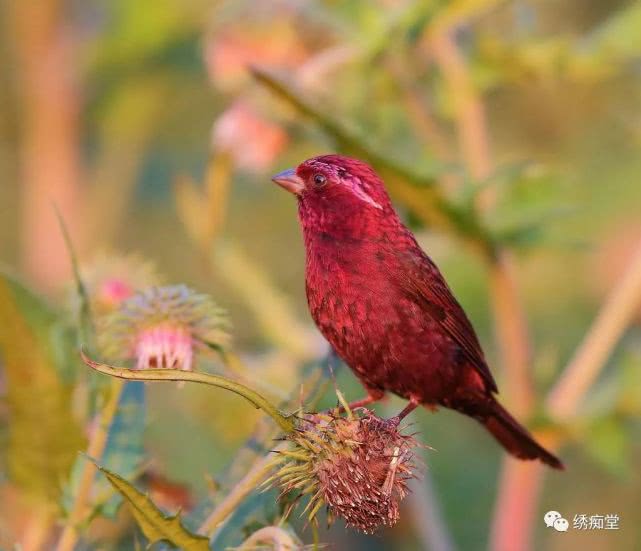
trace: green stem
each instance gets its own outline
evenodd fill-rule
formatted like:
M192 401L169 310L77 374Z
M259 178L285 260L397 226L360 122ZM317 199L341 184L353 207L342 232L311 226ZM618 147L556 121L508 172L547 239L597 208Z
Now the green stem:
M270 402L257 392L246 386L221 376L203 373L170 369L160 369L138 370L116 367L93 361L81 350L81 357L88 366L99 372L119 378L129 380L154 381L188 381L201 383L225 389L235 393L243 397L259 409L270 415L284 432L291 432L296 428L291 416L282 413Z
M56 204L53 206L68 253L77 294L80 301L79 321L80 328L79 335L81 344L83 342L93 344L91 340L94 333L93 329L94 327L89 298L86 287L80 275L80 270L77 256L65 221Z

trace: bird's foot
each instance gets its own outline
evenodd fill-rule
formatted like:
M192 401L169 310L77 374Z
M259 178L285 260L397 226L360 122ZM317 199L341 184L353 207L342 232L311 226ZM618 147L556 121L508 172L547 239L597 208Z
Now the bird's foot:
M358 409L379 401L383 399L386 394L382 391L373 389L369 390L368 394L365 398L355 401L349 403L347 407L351 410ZM341 406L339 410L341 413L345 413L345 408Z
M402 420L410 413L420 405L420 403L417 399L412 397L407 405L400 413L393 417L386 420L385 423L392 428L398 428Z

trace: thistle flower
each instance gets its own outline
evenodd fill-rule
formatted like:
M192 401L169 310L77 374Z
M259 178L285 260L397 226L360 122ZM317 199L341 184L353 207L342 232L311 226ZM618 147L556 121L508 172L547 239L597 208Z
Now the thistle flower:
M140 290L159 283L159 278L153 264L134 254L124 255L103 253L98 255L88 264L81 266L81 276L89 297L92 313L102 315L117 308L123 300L127 299ZM77 293L73 290L73 300L77 302Z
M337 411L327 414L307 415L297 429L286 438L293 444L293 449L280 452L285 462L268 482L283 489L281 496L296 490L301 495L312 495L303 514L307 513L310 521L314 520L318 511L325 505L331 522L336 517L342 517L347 525L365 533L372 533L382 526L393 526L399 519L399 504L408 493L407 481L414 477L413 471L415 467L413 449L417 442L410 436L403 435L395 424L377 417L372 411L362 408L347 416L340 416Z
M160 368L170 368L188 371L192 370L195 352L208 346L223 346L228 340L226 315L209 296L197 293L182 284L162 287L151 287L123 301L117 310L100 318L98 329L98 342L103 354L114 359L135 359L137 369Z

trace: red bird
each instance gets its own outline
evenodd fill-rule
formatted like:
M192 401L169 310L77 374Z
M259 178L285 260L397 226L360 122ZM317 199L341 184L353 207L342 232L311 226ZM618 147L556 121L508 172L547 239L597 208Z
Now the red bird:
M472 325L433 261L420 248L410 230L404 226L394 209L381 179L370 166L359 160L338 155L324 155L307 160L294 169L285 170L273 177L273 181L297 196L299 219L302 227L306 252L306 293L311 314L317 326L336 352L352 369L366 388L369 396L353 405L360 406L379 400L389 391L409 400L409 404L393 421L399 421L419 405L431 407L442 405L472 417L484 425L508 452L521 459L538 459L554 468L563 469L561 461L541 446L496 400L497 388Z

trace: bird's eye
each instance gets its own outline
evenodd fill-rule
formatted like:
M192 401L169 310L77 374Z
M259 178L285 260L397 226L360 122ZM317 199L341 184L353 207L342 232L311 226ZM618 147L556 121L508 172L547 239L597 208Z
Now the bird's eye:
M313 178L314 184L318 187L319 187L323 186L326 182L326 178L324 175L320 174L315 174Z

